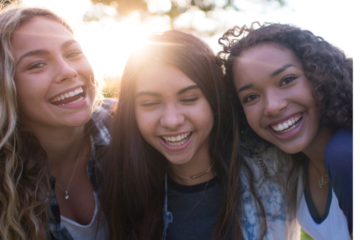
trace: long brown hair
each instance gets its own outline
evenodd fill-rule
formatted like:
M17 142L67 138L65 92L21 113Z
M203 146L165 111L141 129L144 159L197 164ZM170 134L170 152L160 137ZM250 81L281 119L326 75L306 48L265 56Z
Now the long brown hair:
M292 51L299 59L302 63L305 74L308 79L314 87L317 106L321 115L320 121L320 125L336 129L339 128L352 129L353 117L353 59L347 58L343 52L320 37L316 36L311 32L288 24L267 24L261 25L255 21L251 26L235 27L229 30L219 39L219 43L223 46L223 50L218 53L217 57L218 63L226 70L225 81L228 89L228 93L232 98L232 104L237 108L239 118L238 121L244 126L248 126L245 114L236 92L234 85L234 64L238 56L244 51L258 44L265 42L274 42L279 44ZM292 154L293 164L288 175L285 190L287 190L288 203L291 213L295 216L297 205L297 186L300 170L303 166L303 161L299 154Z
M226 95L222 78L222 70L216 63L214 54L207 44L192 35L183 32L172 30L151 37L148 44L136 53L131 55L126 65L121 81L120 94L112 129L113 136L109 152L109 157L104 167L105 177L103 184L101 200L104 209L111 223L110 239L161 239L163 231L163 211L165 192L166 159L143 139L136 124L134 110L134 91L136 75L147 65L157 61L175 66L183 72L200 87L211 107L214 115L214 124L209 137L210 143L209 154L214 164L214 168L224 190L221 208L213 233L213 239L221 239L225 236L231 235L233 239L243 239L242 231L239 219L241 219L241 196L242 187L239 174L241 168L249 169L240 156L239 145L238 124L235 124L233 114L235 114Z
M42 240L47 238L48 234L47 222L49 217L48 208L50 191L49 180L49 166L45 152L35 137L30 133L23 132L20 128L16 96L16 91L14 79L15 67L14 59L11 50L11 44L10 40L14 32L22 25L26 23L35 17L39 16L47 18L57 22L65 26L72 34L72 31L65 21L50 11L45 9L35 8L25 8L15 5L11 5L0 12L0 239L38 239Z

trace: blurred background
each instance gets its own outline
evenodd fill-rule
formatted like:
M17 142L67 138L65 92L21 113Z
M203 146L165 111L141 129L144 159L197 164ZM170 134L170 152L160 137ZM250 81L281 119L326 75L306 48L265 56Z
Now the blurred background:
M106 85L103 96L110 97L115 97L124 66L129 55L143 44L148 35L170 29L180 29L185 30L201 38L209 44L215 53L221 50L218 40L225 31L235 26L250 25L253 21L258 21L262 24L266 22L292 24L298 27L312 31L315 35L323 37L327 41L344 51L348 57L355 57L355 52L359 49L356 36L358 21L359 17L356 17L356 1L350 0L201 0L19 0L24 6L39 6L49 8L67 20L75 32L75 36L82 46L85 53L93 67L96 75L105 79ZM301 240L312 239L304 233ZM9 0L0 0L0 2L12 2ZM355 111L355 119L358 113ZM357 126L353 126L355 132ZM356 191L354 195L357 198Z
M348 56L353 57L353 50L357 47L354 29L356 4L351 0L218 0L19 0L25 6L42 6L50 9L66 19L74 30L76 36L93 67L97 77L104 77L107 83L104 95L108 97L113 97L128 56L143 43L148 35L173 28L186 30L201 38L209 44L216 54L221 48L217 41L226 30L235 26L249 25L254 21L292 24L301 28L307 29L343 50Z

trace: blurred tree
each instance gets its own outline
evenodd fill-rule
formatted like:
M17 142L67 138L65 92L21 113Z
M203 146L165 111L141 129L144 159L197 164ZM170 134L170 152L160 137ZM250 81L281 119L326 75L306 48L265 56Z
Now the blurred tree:
M0 10L7 6L8 4L13 3L18 3L21 1L19 0L0 0Z
M170 7L165 11L161 10L156 12L150 13L149 10L149 5L153 3L155 0L91 0L95 4L102 3L102 4L114 7L118 12L121 18L134 11L139 11L144 19L152 14L161 15L165 15L169 16L172 21L181 14L189 10L190 8L195 7L202 11L206 13L215 9L216 8L221 8L225 9L228 8L232 8L236 10L239 10L235 4L235 0L197 0L156 0L162 2L167 1ZM262 0L268 2L278 2L281 6L285 4L285 0ZM97 20L95 19L86 19L89 20ZM220 1L223 4L219 4Z

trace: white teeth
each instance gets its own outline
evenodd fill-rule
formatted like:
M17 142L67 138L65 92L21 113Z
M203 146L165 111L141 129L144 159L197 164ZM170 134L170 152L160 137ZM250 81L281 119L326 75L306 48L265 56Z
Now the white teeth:
M168 145L174 146L178 146L182 145L187 141L189 137L191 132L187 132L189 133L182 134L175 136L162 136L162 137Z
M51 99L51 103L54 103L58 101L63 100L66 98L72 97L81 93L83 93L83 91L82 87L78 87L80 88L73 90L75 91L69 91L69 92L55 97Z
M284 121L284 122L274 125L271 126L274 131L284 133L289 131L293 129L297 126L299 122L297 122L301 119L302 115L298 115L298 116L290 118L290 119Z

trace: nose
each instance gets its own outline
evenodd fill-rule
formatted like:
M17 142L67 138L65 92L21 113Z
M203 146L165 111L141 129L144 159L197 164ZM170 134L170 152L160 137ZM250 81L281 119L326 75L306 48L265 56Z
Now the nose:
M75 67L65 60L66 59L61 58L55 63L58 71L57 72L56 77L57 75L56 82L58 82L59 83L76 78L78 74L75 68Z
M169 106L165 108L161 117L160 122L161 126L166 128L170 130L177 130L184 122L185 118L182 112L174 106Z
M266 116L276 116L281 113L283 109L284 109L288 106L288 102L286 99L282 98L280 94L278 93L273 92L267 94L265 106L264 113Z

